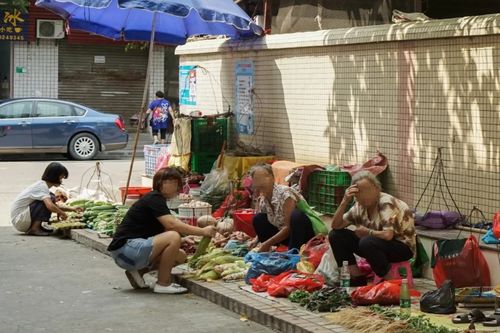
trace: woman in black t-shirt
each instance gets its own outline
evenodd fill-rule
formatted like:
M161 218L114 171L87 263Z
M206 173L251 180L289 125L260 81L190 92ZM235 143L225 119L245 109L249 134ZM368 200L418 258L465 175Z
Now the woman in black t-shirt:
M175 294L186 292L185 288L171 282L171 271L174 266L185 262L187 257L185 252L180 249L182 235L214 236L216 229L212 226L202 228L191 226L180 221L170 214L165 201L176 196L182 187L182 178L179 172L173 168L162 168L155 175L153 179L153 190L135 203L129 210L117 229L113 239L108 248L117 265L126 270L125 274L134 288L148 288L143 278L144 274L154 269L158 269L158 278L153 291L159 293Z

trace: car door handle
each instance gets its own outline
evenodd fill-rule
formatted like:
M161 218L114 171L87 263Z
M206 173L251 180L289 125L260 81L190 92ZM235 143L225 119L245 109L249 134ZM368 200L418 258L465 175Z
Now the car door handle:
M65 120L64 123L67 124L73 124L76 122L73 120Z
M26 121L22 121L18 123L18 125L25 126L32 124L31 123Z

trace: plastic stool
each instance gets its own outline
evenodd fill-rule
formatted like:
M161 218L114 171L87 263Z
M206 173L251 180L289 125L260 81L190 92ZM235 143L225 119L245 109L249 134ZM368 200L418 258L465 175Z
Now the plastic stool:
M413 287L413 277L412 272L411 265L409 261L405 261L403 262L395 263L391 263L390 272L393 278L395 279L402 278L399 272L400 268L405 268L406 270L406 278L408 282L408 287L411 288ZM383 278L376 275L373 281L374 285L380 283L383 279Z

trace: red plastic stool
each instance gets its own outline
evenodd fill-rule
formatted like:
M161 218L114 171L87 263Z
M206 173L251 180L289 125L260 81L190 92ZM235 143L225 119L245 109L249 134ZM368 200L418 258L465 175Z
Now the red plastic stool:
M405 268L406 270L406 278L408 282L408 287L411 288L413 287L413 277L412 272L411 265L409 261L403 261L405 262L393 263L391 265L390 271L391 275L394 279L403 278L400 274L399 272L400 268ZM383 278L376 275L373 281L374 285L380 283L383 279Z

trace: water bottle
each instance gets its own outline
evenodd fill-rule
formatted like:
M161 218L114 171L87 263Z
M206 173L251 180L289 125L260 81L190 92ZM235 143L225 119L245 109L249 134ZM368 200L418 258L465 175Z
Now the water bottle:
M340 274L340 286L345 289L348 294L350 291L350 274L348 266L348 261L343 261L343 263Z
M402 279L402 282L400 290L400 313L403 314L410 315L411 311L411 299L409 291L407 279Z

